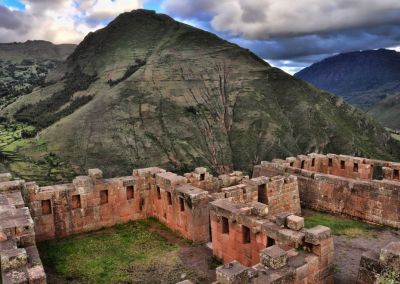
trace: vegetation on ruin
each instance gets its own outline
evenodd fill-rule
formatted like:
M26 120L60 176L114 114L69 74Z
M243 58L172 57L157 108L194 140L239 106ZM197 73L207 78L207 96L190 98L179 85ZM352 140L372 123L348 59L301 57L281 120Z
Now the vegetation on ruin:
M206 283L205 278L184 266L178 256L179 246L169 241L164 235L172 235L171 231L153 218L147 220L134 221L82 235L76 235L63 239L47 241L38 243L38 248L48 276L49 283L142 283L146 284L167 283L177 283L183 278L190 279L196 283Z
M400 282L400 273L396 271L388 271L390 272L385 272L378 276L377 283L378 284L399 284Z
M353 238L354 237L366 236L369 237L375 237L376 233L382 228L377 226L339 216L337 216L321 213L317 213L305 218L305 228L311 228L318 225L323 225L328 227L332 229L332 234L337 235L341 235Z

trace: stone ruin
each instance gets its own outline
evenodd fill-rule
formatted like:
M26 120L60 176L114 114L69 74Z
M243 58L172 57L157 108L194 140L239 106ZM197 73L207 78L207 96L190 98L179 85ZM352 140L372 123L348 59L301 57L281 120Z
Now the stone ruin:
M357 284L365 284L376 283L379 278L380 277L388 275L391 272L397 272L397 282L394 282L396 279L392 279L393 282L385 282L386 283L400 283L399 275L400 271L400 242L393 242L381 249L380 253L369 251L363 254L361 258L357 281Z
M259 165L254 167L253 177L264 176L269 177L279 175L296 175L298 182L301 204L304 207L335 214L340 214L370 222L400 229L400 180L398 174L400 167L400 163L389 162L348 156L328 154L329 155L310 154L280 160L276 159L271 162L263 162Z
M9 174L0 174L0 248L2 283L46 283L46 276L36 246L36 241L47 240L90 231L129 221L154 217L187 239L199 244L210 242L215 256L225 264L217 269L217 283L333 283L333 242L330 229L321 225L305 230L300 205L320 210L348 215L398 228L399 222L399 189L400 183L397 179L399 164L344 156L313 154L263 163L255 167L252 179L239 172L214 177L204 168L198 168L193 172L180 176L156 167L134 170L131 176L116 178L104 179L100 169L90 169L87 176L77 176L72 183L40 187L34 182L12 180ZM394 243L383 249L380 256L371 254L363 256L360 267L359 283L374 283L381 272L377 267L391 267L398 272L399 244ZM371 180L374 175L373 167L381 167L383 181Z
M0 174L0 247L1 283L46 283L46 277L43 266L41 262L37 248L35 239L34 222L31 217L29 210L25 205L22 194L22 189L24 185L24 181L10 181L12 175L8 174Z

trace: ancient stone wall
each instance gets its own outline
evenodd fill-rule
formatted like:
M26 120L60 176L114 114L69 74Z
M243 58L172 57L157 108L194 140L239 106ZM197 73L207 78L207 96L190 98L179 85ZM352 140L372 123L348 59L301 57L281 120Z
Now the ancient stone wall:
M224 265L217 269L217 283L225 284L244 283L333 283L333 242L330 229L323 226L319 226L309 229L304 229L304 219L295 215L279 214L273 223L268 217L264 209L267 205L256 202L246 204L233 202L228 199L221 199L211 203L211 218L213 253L224 261Z
M34 223L30 215L29 210L25 205L21 193L25 186L25 182L21 180L15 181L10 181L11 175L7 174L0 174L0 255L1 277L1 283L29 283L42 284L46 283L46 276L37 249L35 239Z
M211 199L215 200L228 198L229 200L243 203L254 202L262 203L268 205L269 217L284 212L291 212L294 214L301 214L300 200L298 186L297 177L293 176L288 177L280 176L275 176L270 178L263 176L244 181L240 184L220 189L219 192L211 194Z
M272 163L263 161L261 165L255 167L253 173L253 177L264 176L289 175L296 175L298 180L301 204L306 207L322 211L338 214L344 214L352 217L356 217L366 221L389 226L400 229L400 182L393 180L376 180L356 179L346 178L339 176L330 175L290 166L291 157L285 161L275 160Z
M225 174L215 177L209 173L208 173L206 168L202 167L197 167L194 172L184 174L184 175L192 185L201 189L208 191L209 194L220 192L221 188L225 188L237 185L247 181L249 178L248 176L244 176L242 172L238 171L235 171L229 174Z
M190 240L203 243L208 241L209 220L208 209L208 195L206 191L188 185L186 178L170 173L158 168L149 168L134 171L132 176L109 179L103 179L101 171L97 169L89 170L89 176L80 176L74 179L72 184L66 184L43 187L39 187L34 183L26 183L25 198L31 210L35 225L37 240L43 240L67 236L73 234L85 232L133 220L143 219L154 216L173 230L177 231Z
M290 157L285 160L285 164L289 167L291 167L327 174L355 179L362 179L371 180L372 178L383 177L384 179L399 180L399 176L398 174L400 167L400 163L356 157L344 155L329 154L325 155L317 154L313 153L308 155L300 155L296 157ZM283 160L275 160L281 162Z
M358 284L390 283L400 283L400 242L393 242L382 248L380 252L370 251L363 253L362 258L361 256L359 271L357 281Z

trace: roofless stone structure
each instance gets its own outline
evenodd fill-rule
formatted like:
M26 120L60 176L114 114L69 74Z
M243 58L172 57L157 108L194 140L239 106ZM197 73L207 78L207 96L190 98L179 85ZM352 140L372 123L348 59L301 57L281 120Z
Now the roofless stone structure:
M399 164L345 156L314 154L264 163L254 168L254 177L250 178L239 172L214 177L204 168L198 168L193 172L180 176L156 167L134 170L131 176L104 179L100 169L90 169L87 176L78 176L69 184L40 187L34 182L11 180L11 174L0 174L0 250L2 283L46 283L46 276L36 248L36 241L52 239L89 231L129 221L155 217L170 228L195 243L212 243L213 254L222 260L224 265L217 269L217 283L332 283L334 250L330 228L322 226L305 229L300 204L320 210L349 215L364 220L399 228L400 198ZM362 259L359 276L359 283L374 283L378 272L370 267L389 267L397 272L400 256L399 243L393 243L382 249L380 256L366 254ZM371 180L377 173L381 174L382 180Z

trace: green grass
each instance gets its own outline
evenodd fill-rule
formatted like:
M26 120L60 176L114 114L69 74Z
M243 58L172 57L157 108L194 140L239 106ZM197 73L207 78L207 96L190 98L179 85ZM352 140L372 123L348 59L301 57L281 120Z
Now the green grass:
M42 242L38 244L39 251L47 273L51 273L57 275L69 283L175 283L180 281L181 274L189 275L201 282L202 279L184 267L177 256L179 245L168 242L159 232L175 235L154 219L144 221L137 221L112 227L88 234L72 236L64 239ZM58 279L54 282L63 282Z
M349 219L337 216L328 215L328 214L319 213L312 216L305 218L305 227L310 228L319 225L323 225L331 228L333 235L342 235L353 238L362 236L371 237L375 237L378 230L380 230L380 227L373 225L354 220Z
M3 159L3 167L0 167L1 172L11 171L14 175L29 181L35 181L40 185L52 184L62 182L66 182L76 175L75 170L58 156L50 152L45 141L39 138L26 138L27 132L30 137L35 136L35 128L29 125L20 123L0 123L0 155Z

